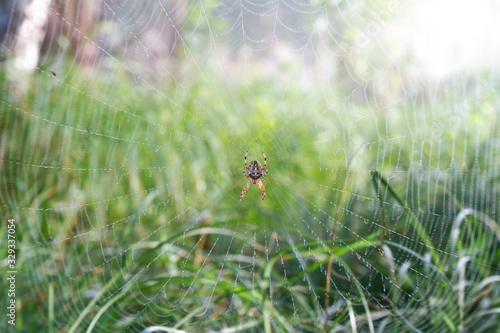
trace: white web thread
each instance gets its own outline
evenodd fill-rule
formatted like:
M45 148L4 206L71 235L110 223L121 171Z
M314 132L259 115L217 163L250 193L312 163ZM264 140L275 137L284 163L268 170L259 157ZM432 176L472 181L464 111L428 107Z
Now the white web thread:
M268 63L268 70L267 70L265 94L267 95L268 91L267 85L270 78L270 72L269 67L271 63L271 56L275 54L275 50L274 46L276 45L278 39L276 35L276 25L278 22L284 27L292 32L300 33L309 30L310 27L295 29L291 27L287 27L284 23L279 20L278 14L278 10L281 2L277 2L275 13L274 27L271 38L272 42L271 44L272 52L270 52ZM149 87L176 106L177 110L181 110L192 116L194 121L198 122L198 119L181 106L177 104L174 100L164 94L160 91L151 83L127 67L120 61L100 46L96 44L97 47L113 60L112 61L122 66ZM156 144L152 144L142 141L138 141L119 137L119 133L115 136L92 132L91 134L99 136L107 137L107 138L127 143L130 150L133 145L140 144L154 147L155 152L158 152L160 148L164 149L181 150L191 154L191 151L173 147ZM19 162L13 159L14 160L1 160L3 161L7 161L12 164L23 165L27 167L60 168L66 170L74 170L99 172L113 170L119 170L119 168L111 168L105 167L96 169L74 168L69 168L62 166L47 166L43 163L40 164L36 163L29 163L27 159L22 162ZM284 201L283 207L287 206L286 197L284 193L291 191L293 193L301 193L302 190L292 187L289 184L281 183L279 176L270 177L273 183L271 184L275 187L275 191L281 192L282 196L277 196L273 199L280 201ZM415 240L406 235L409 233L406 231L401 233L381 225L374 219L370 219L368 222L378 227L404 238L408 241L409 249L417 247L414 245L427 246L422 242L415 242ZM272 142L276 141L275 145L277 153L281 153L281 149L283 149L285 140L281 138L280 132L283 133L286 129L289 119L285 119L287 120L279 127L283 127L279 130L274 130ZM111 298L127 285L132 282L136 282L139 278L140 274L162 255L165 253L165 249L147 265L131 278L123 285L118 288L115 292L110 295L107 299ZM283 228L287 233L287 237L292 245L294 253L301 263L301 268L304 273L306 272L308 264L301 260L301 254L295 247L293 241L294 237L288 233L288 228ZM210 19L215 19L212 17L208 17L206 11L204 14L208 28L210 32L210 38L216 51L216 55L222 66L224 68L222 64L222 58L216 47L216 42L210 27ZM99 98L93 97L87 93L78 89L76 86L72 86L64 83L73 90L77 90L79 94L85 95L85 98L93 99L100 103L116 110L116 108L110 103L105 102ZM39 118L39 115L29 114L30 117L38 118L46 122L54 125L63 126L75 132L80 132L81 130L63 123L59 123L47 118ZM98 233L101 228L108 229L109 225L114 233L114 226L119 220L110 224L94 229L94 227L88 231L82 231L73 237L82 237L93 232ZM136 239L134 245L124 250L124 253L136 247L163 227L163 225L145 237L146 238ZM243 22L244 18L242 14L241 17L242 22L241 26L243 38L242 39L246 49L247 46L246 39L256 43L261 43L267 40L260 40L253 40L249 37L245 37ZM320 211L320 208L315 206L313 203L309 202L310 206L302 206L313 219L319 221L314 212L310 210L311 206ZM143 308L137 313L140 314L150 309L149 306L152 302L160 293L159 291L157 294L150 297L150 301L143 303ZM209 80L205 77L204 72L193 56L191 56L191 60L194 61L197 67L214 94L218 94L215 89L211 88ZM366 196L363 196L355 192L343 191L351 197L353 196L371 201L375 203L377 198L370 198ZM218 242L218 238L216 238L213 245L206 256L197 273L198 274L204 266ZM298 230L300 226L295 224L296 217L302 215L296 209L291 215L287 212L289 219ZM269 255L268 250L271 245L267 243L268 232L264 232L265 248L266 261L269 263ZM295 11L302 13L312 14L316 12L316 10L307 11L299 10L287 2L283 2L287 7ZM319 236L307 222L303 220L303 226L307 227L311 233L316 237L319 242L324 238ZM356 238L365 240L362 235L357 234L357 233L341 223L336 224L353 234ZM310 120L310 122L303 125L302 128L310 126L313 122L318 120L318 117L325 116L326 112L331 110L332 106L327 108L314 120ZM196 281L195 277L184 295L174 307L181 306L185 296L187 295L193 285ZM229 88L230 94L234 104L236 106L235 97L231 89L230 82L224 71L224 78ZM310 38L302 47L305 50L310 45L314 53L315 49L311 42L314 31L311 31ZM367 219L362 217L353 211L343 207L338 207L343 211L362 219ZM347 151L353 151L358 147L350 142L350 145L340 149ZM307 283L310 289L314 294L316 298L318 298L314 290L314 285L308 278L306 273ZM393 285L389 277L384 276L384 274L380 272L374 267L372 268L382 277L387 279L388 284ZM184 87L181 82L174 78L176 85L179 85L191 96L189 89ZM180 33L177 34L179 36L184 48L189 52L188 44L183 40ZM449 256L457 256L456 254L444 251L439 248L435 250ZM415 273L421 275L426 279L429 279L435 282L437 282L428 276L424 276L419 272L410 267L409 269ZM402 138L400 137L385 139L379 138L379 141L373 143L380 145L380 143L386 140L392 140ZM436 194L433 194L433 198L431 198L431 194L428 192L428 202L436 201ZM372 267L369 260L365 260L361 255L361 259L366 265L366 267ZM236 108L236 111L240 117L241 125L246 126L244 121L241 117L241 112ZM229 109L225 107L224 103L218 99L225 112L230 113ZM208 113L210 113L207 108L204 107L203 103L198 101L195 99L198 104ZM73 206L67 206L62 209L71 209L81 207L81 205L77 205ZM141 43L139 38L129 30L129 32L137 42ZM360 285L363 289L366 295L371 295L370 291L362 285ZM162 129L164 129L163 125L153 121L152 124ZM129 114L147 122L151 121L142 118L134 113ZM217 282L220 278L220 275L224 266L223 263L221 267L218 271L218 275ZM152 167L157 169L151 169L160 172L164 171L166 169L159 167ZM228 258L230 249L230 244L225 252L225 258ZM419 300L413 298L413 296L402 290L406 295L412 298L418 304ZM368 116L366 115L350 122L352 124ZM384 201L380 204L390 206L393 204L388 201ZM88 251L87 252L86 258L92 265L93 261L89 256ZM348 171L357 172L366 172L370 170L358 170L354 169ZM117 200L124 196L118 196L113 198L104 201ZM344 246L349 247L348 243L344 242L343 240L338 238ZM286 270L285 265L281 262L285 276L286 280ZM233 243L235 230L234 230L229 244ZM246 10L251 11L242 4L241 7L242 7L241 11ZM387 106L383 108L377 108L376 111L379 112L390 106ZM231 151L239 152L236 146L231 148ZM292 299L294 311L296 311L295 302L293 296ZM217 118L211 114L210 115L224 128ZM275 3L275 1L271 1L267 4L259 5L260 6L264 6ZM331 278L332 285L337 289L334 279ZM381 155L386 158L386 152L382 149ZM329 216L329 221L334 218L325 212L321 212ZM344 105L350 97L351 96L345 96ZM439 150L436 157L439 163L440 157ZM269 287L271 292L272 281L269 279ZM318 196L313 192L308 192L317 196L319 200L324 198ZM185 230L189 231L192 226L197 225L194 223ZM141 212L146 212L153 207L146 208ZM294 113L299 111L302 104L300 104ZM393 259L400 264L404 263L398 259ZM301 175L294 174L293 176L300 179ZM339 13L342 14L342 10L336 5ZM328 230L330 226L323 225L324 229ZM191 248L191 252L196 249L196 244ZM88 42L94 43L93 41L85 36ZM100 267L106 263L107 261L99 266L95 266L93 269ZM191 136L191 133L183 133L183 135ZM315 166L305 166L305 168L315 168ZM276 245L279 250L278 239L276 239ZM371 110L371 106L368 102L368 97L367 100L367 105ZM294 2L295 5L300 6L300 2ZM124 22L120 21L125 27L129 28ZM345 23L349 24L349 19L345 19ZM303 99L303 104L307 103L307 99ZM400 103L403 100L398 100L393 103ZM148 169L148 167L135 168L138 169ZM493 174L493 167L488 171ZM86 304L85 300L81 299L82 304ZM208 304L207 302L207 307L203 313L207 313ZM204 11L204 7L202 3L199 4ZM166 16L168 17L167 11L163 8ZM330 151L326 151L322 153L334 152L335 150ZM473 196L477 200L481 200L477 196ZM39 208L39 210L47 211L47 209ZM80 262L80 267L83 267L84 263ZM259 17L262 13L255 12ZM120 109L118 111L127 112L126 110ZM257 255L254 251L253 260ZM166 74L169 74L165 67L164 69ZM181 182L186 178L182 178L178 180ZM320 259L315 256L316 261L320 261ZM318 136L322 135L325 132L320 132ZM412 148L415 152L420 149ZM295 135L289 132L288 135L293 136ZM387 166L388 170L392 170L390 166ZM96 203L88 203L87 205L93 205ZM406 227L409 227L408 223L404 223ZM306 242L306 238L300 238L305 242ZM56 244L64 240L53 242ZM479 150L476 146L476 155ZM318 184L321 186L327 187L327 185ZM169 282L167 281L164 286L165 288ZM418 289L413 292L417 295ZM331 40L337 41L333 36ZM173 130L179 132L175 129L168 129L169 131ZM245 64L245 69L247 69L248 64ZM16 208L22 208L22 207L15 205ZM357 77L363 77L359 73ZM412 198L418 196L412 194ZM189 252L185 259L189 258ZM80 258L80 256L76 254L76 258ZM216 286L212 290L212 296ZM209 302L213 298L210 295ZM381 307L385 306L377 302ZM380 70L382 71L388 67L385 67ZM105 4L110 10L111 8L105 3ZM47 71L43 73L50 75ZM203 125L210 127L207 123ZM247 76L247 82L249 82L248 75ZM282 96L285 96L286 88L285 91ZM466 135L465 140L467 140L468 135ZM479 144L479 140L476 140L477 144ZM357 250L352 252L357 254ZM343 293L338 293L343 297ZM237 48L236 44L232 47ZM245 145L248 141L244 140ZM147 52L147 48L144 45L144 47ZM156 58L154 59L159 63L160 63ZM384 149L387 147L384 143ZM340 191L339 189L335 189L335 191ZM81 278L78 275L76 279ZM376 297L372 297L372 299L377 299ZM318 300L318 306L321 307ZM396 283L394 286L399 287ZM328 29L328 33L330 33L330 29ZM354 81L356 79L351 76ZM335 169L339 171L343 169ZM428 174L428 178L432 175ZM285 186L289 188L285 190ZM466 203L462 202L462 206ZM192 203L192 207L196 206ZM335 203L331 205L335 207ZM115 239L119 236L115 235ZM243 249L242 247L241 253L243 253ZM240 261L238 265L242 264ZM63 83L60 79L60 83ZM135 135L135 131L132 133ZM306 180L308 179L304 178L302 179ZM429 180L428 183L432 183ZM73 26L72 28L76 30Z

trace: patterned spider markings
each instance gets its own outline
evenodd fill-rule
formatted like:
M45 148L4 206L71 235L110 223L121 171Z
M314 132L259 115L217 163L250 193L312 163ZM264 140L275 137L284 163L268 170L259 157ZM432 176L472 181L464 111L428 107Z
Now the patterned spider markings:
M243 199L248 189L251 184L257 184L262 192L262 198L260 201L264 200L266 196L264 185L260 179L266 178L268 172L266 155L261 151L264 158L264 168L257 160L253 160L247 168L247 160L248 148L245 155L245 169L243 172L246 178L250 178L249 179L244 187L242 192L240 196L240 201Z

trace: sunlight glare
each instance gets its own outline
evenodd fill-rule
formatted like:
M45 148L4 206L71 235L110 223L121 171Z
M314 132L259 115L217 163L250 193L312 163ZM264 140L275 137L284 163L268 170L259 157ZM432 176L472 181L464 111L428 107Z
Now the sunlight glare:
M491 63L492 59L486 59L487 56L494 57L499 55L499 43L500 25L496 19L500 13L500 6L491 1L485 0L479 0L473 3L463 0L440 0L424 3L417 9L413 43L414 54L428 74L436 79L441 79L460 71L480 68L483 62Z

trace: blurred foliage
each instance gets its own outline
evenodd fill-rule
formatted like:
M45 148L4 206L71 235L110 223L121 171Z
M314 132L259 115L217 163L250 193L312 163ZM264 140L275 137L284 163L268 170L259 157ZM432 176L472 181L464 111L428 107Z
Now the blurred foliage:
M281 78L260 78L249 69L247 80L221 80L215 64L207 64L200 79L195 61L184 65L180 79L152 86L150 80L132 76L114 61L105 69L95 69L90 82L69 60L54 76L49 67L39 68L28 95L14 99L2 70L0 74L1 186L2 216L16 218L19 246L19 329L29 332L40 328L44 331L137 330L157 324L189 331L217 330L240 325L243 331L317 331L324 328L325 285L329 254L333 253L334 286L327 292L330 298L329 325L332 330L348 330L353 319L359 331L368 331L371 324L394 331L430 330L498 330L499 293L498 206L498 140L497 91L451 90L460 96L447 96L448 86L425 87L413 96L417 102L405 100L387 107L375 104L375 99L389 95L365 96L358 91L346 96L334 82L329 94L321 83L290 82L285 90ZM264 182L269 197L261 204L258 188L252 187L241 204L237 199L246 180L242 175L244 152L249 146L251 159L261 159L260 148L266 153L270 173ZM467 100L462 111L450 110L450 101ZM433 89L437 97L430 103L423 94ZM331 232L335 218L337 225L334 239ZM297 66L292 60L279 66ZM336 91L341 99L332 98Z

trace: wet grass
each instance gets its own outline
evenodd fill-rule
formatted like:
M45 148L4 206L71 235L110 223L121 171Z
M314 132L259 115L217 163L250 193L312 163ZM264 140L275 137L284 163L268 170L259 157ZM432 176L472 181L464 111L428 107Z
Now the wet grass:
M0 108L1 149L0 154L2 216L16 219L18 242L18 330L79 331L147 331L145 327L160 326L167 331L323 331L491 331L498 330L500 301L498 205L498 149L494 144L498 130L498 118L481 119L474 116L479 110L467 110L473 122L454 128L445 124L441 134L435 134L433 108L422 103L417 112L428 112L411 118L401 104L394 119L380 112L365 120L352 121L370 113L366 102L343 104L342 109L328 107L323 91L291 85L284 94L279 82L235 84L230 94L223 85L208 87L201 82L189 82L189 93L175 85L166 86L163 97L135 84L124 73L111 88L104 77L87 83L71 67L55 76L43 70L37 74L30 94L14 99L3 75ZM246 179L242 175L244 151L249 147L254 159L262 148L267 155L270 172L264 182L269 197L260 204L258 188L251 188L241 204L237 199ZM446 141L464 135L468 140ZM0 241L0 251L6 253L6 244ZM421 132L407 133L418 126ZM329 309L324 308L327 296Z

